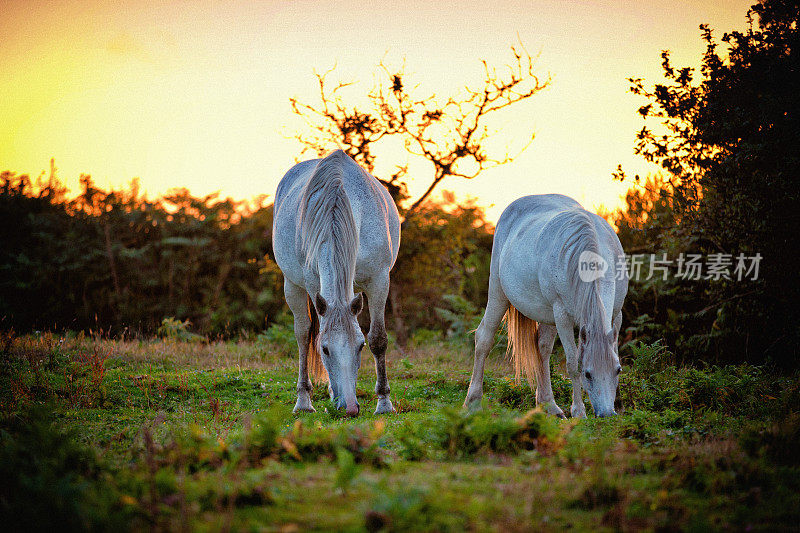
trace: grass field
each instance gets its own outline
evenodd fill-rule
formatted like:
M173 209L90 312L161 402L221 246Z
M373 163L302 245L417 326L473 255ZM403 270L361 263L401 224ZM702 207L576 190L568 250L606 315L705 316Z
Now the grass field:
M500 352L489 357L483 410L470 414L461 410L472 364L469 345L431 341L402 352L392 347L386 358L396 415L375 417L374 372L370 353L365 349L357 392L363 415L355 419L345 418L327 402L325 386L317 386L312 396L317 412L294 417L296 357L292 343L268 338L212 343L175 340L119 341L41 334L1 340L0 403L2 414L0 450L0 520L13 529L103 530L406 531L679 530L797 530L800 519L800 461L796 452L800 429L800 377L755 366L674 367L670 352L660 345L636 345L626 350L620 393L625 412L614 419L558 420L534 410L534 395L527 385L516 385ZM559 405L568 408L570 387L555 356L553 383Z

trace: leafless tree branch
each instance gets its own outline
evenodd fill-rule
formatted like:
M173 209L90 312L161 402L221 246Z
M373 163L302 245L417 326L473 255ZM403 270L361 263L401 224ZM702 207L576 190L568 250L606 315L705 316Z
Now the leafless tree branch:
M459 97L452 96L443 101L432 94L423 98L416 97L417 86L406 88L404 66L396 70L390 69L382 60L378 66L384 79L367 94L371 108L365 111L346 104L340 91L353 83L339 83L331 89L326 83L326 78L335 68L321 74L315 73L319 84L320 102L317 106L301 103L295 98L290 99L292 110L307 122L309 132L294 136L307 150L322 155L335 145L341 148L369 171L373 173L375 158L372 147L387 136L400 136L409 154L424 158L433 165L433 173L426 191L403 210L406 218L412 216L443 180L449 177L473 179L486 169L509 163L530 145L534 138L533 132L524 146L516 154L488 155L486 145L490 133L486 123L487 117L530 98L550 85L550 76L543 80L534 72L534 58L521 46L511 46L513 61L500 71L483 59L484 79L481 87L466 87ZM408 174L406 166L400 168L388 179L381 180L389 189L398 204L408 200L406 184L401 180Z

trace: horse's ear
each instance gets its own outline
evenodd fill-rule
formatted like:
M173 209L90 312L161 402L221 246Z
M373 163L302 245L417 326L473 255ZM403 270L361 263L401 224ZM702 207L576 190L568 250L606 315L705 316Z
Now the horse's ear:
M317 293L315 297L315 307L317 312L319 316L324 316L327 309L327 304L326 300L322 297L320 293Z
M358 315L361 311L363 307L363 293L359 292L351 302L350 305L350 309L353 315Z

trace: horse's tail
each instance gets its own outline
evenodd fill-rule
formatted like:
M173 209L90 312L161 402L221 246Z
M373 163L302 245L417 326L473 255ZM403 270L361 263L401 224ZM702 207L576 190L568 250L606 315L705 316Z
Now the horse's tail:
M311 323L309 331L307 353L307 369L310 376L318 383L326 383L328 380L328 374L322 362L320 354L317 345L317 340L319 333L319 320L315 309L310 297L307 294L307 310Z
M514 306L510 306L505 315L507 321L508 337L507 355L509 352L514 364L516 382L520 383L520 375L524 372L530 385L534 388L534 378L538 379L538 375L543 365L538 345L539 338L538 323L519 312Z

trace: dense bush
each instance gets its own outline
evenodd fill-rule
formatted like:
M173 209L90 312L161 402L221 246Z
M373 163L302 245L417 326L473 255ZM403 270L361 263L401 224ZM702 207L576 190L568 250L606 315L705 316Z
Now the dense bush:
M798 365L798 331L800 284L795 263L800 252L796 231L800 200L797 169L800 162L800 121L796 112L800 104L800 67L800 4L795 0L761 0L749 9L747 31L725 34L719 42L707 25L700 26L705 49L698 72L689 67L678 68L672 65L668 51L662 53L663 82L648 88L641 79L631 79L631 91L648 99L638 112L647 120L636 136L636 152L665 170L657 201L643 208L647 252L686 252L762 255L758 279L726 279L678 286L673 282L652 287L653 306L672 336L684 335L685 346L675 347L706 360L762 362L768 359L790 366ZM671 308L674 318L668 325L664 311ZM720 45L728 46L726 55L717 52ZM666 302L657 302L660 295L667 295Z
M68 433L54 426L46 409L39 408L21 413L4 423L5 429L0 429L0 485L0 520L8 531L126 531L132 514L119 500L120 495L109 478L110 474L98 461L94 452L76 443L73 432Z

